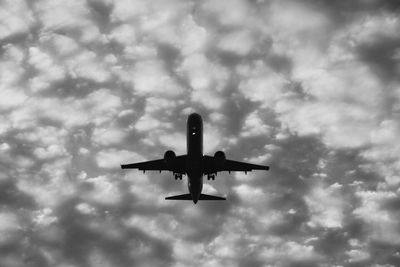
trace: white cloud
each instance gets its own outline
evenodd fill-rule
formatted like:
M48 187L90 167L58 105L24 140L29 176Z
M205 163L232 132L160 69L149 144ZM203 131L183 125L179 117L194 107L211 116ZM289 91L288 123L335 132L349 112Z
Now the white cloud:
M184 264L192 264L196 262L200 263L202 258L202 251L204 251L204 244L200 243L196 244L197 243L188 242L181 240L179 240L173 243L173 254L176 259L180 262Z
M145 114L141 117L139 119L136 123L134 127L137 130L141 132L148 131L151 133L149 137L153 140L158 138L158 131L155 135L151 134L156 132L152 130L168 129L172 129L172 124L170 120L160 119L170 115L170 113L178 103L169 99L170 98L154 97L151 96L146 99Z
M91 123L98 125L108 122L116 116L121 106L121 102L120 98L110 93L109 89L100 89L88 95L86 98L77 100L71 97L63 99L55 98L44 98L38 97L29 99L25 104L25 105L11 114L11 120L15 123L15 127L20 128L33 127L36 125L35 121L42 119L49 119L57 122L61 122L66 129L76 126L80 126ZM36 104L40 102L40 106Z
M158 129L161 127L162 123L158 120L150 116L146 115L144 115L139 119L135 125L135 129L139 131L140 132L146 132L154 129Z
M268 247L264 248L260 254L260 257L265 261L270 263L274 263L278 262L283 265L285 262L296 261L302 262L303 261L308 261L317 260L321 258L321 256L317 254L312 246L304 245L298 243L293 241L288 241L288 242L281 244L277 246Z
M96 209L91 205L87 203L79 203L79 204L75 206L76 210L82 214L89 215L95 215L96 213Z
M133 25L127 24L123 24L118 26L113 29L109 36L109 38L118 42L121 44L126 45L134 44L137 42L136 37L135 29Z
M94 52L82 50L84 51L73 57L70 57L65 63L72 77L75 78L80 77L89 79L99 83L104 82L110 79L111 75L107 69L104 63Z
M4 51L1 57L0 68L0 89L3 90L11 89L8 87L13 87L17 85L21 80L21 76L25 73L22 63L25 57L23 50L16 46L10 45L4 45L3 47ZM17 87L12 89L17 90Z
M242 131L241 136L246 137L252 137L262 135L266 137L270 136L271 128L271 127L264 122L260 117L259 112L255 111L251 113L245 118L244 124L242 127Z
M185 154L186 152L186 134L182 133L174 133L170 134L167 133L159 135L159 139L160 143L179 154Z
M41 91L42 90L47 89L52 82L60 80L65 78L66 74L65 69L61 66L54 62L54 59L48 54L40 49L36 47L30 47L29 50L29 58L28 62L37 69L40 73L34 77L30 81L30 86L33 92Z
M4 39L13 35L22 33L26 33L30 30L30 26L34 23L33 15L31 11L28 7L25 1L21 0L7 0L1 2L0 7L0 39Z
M382 103L383 91L383 85L369 68L359 63L349 63L347 64L342 64L339 68L335 67L324 70L317 70L314 75L305 79L303 85L306 92L322 101L351 101L356 104L361 104L373 108L379 108Z
M144 2L137 0L133 1L129 0L122 0L114 3L113 13L112 11L111 17L113 21L129 21L137 18L141 15L145 14L146 13L148 8L148 4Z
M142 230L142 231L150 233L154 238L159 238L170 241L174 239L174 235L179 231L178 225L178 221L174 218L169 215L160 214L159 217L149 221L147 216L139 215L133 215L128 219L123 222L130 227L134 227Z
M71 2L40 0L28 5L26 1L6 1L0 4L0 39L4 40L0 64L0 138L1 159L5 168L1 183L15 182L16 189L2 186L5 198L12 196L11 210L0 214L0 238L2 242L15 242L23 225L34 224L32 235L51 242L65 242L64 226L80 226L79 230L102 234L102 242L85 256L89 265L113 265L113 250L105 251L106 242L125 242L124 233L139 231L145 233L121 245L128 259L139 265L208 266L236 266L252 260L266 265L329 264L338 266L372 260L376 241L397 246L400 234L397 214L385 205L397 200L399 191L400 151L397 140L400 132L396 116L400 98L397 81L388 82L378 75L380 62L372 67L360 60L359 45L371 47L398 36L399 19L383 10L367 15L370 3L355 10L346 10L346 19L337 24L336 15L344 14L341 5L301 3L294 1L246 1L242 0L190 2L184 0L162 1L100 0ZM132 171L109 176L109 172L119 170L121 164L154 159L144 155L160 145L185 153L185 121L189 112L198 112L210 120L204 122L204 151L210 153L242 145L243 137L275 136L270 145L260 148L269 153L250 154L246 160L261 164L268 160L286 162L286 144L295 143L294 149L303 149L303 139L322 143L324 160L318 159L314 163L300 162L302 170L321 169L320 182L296 181L305 187L295 193L302 201L294 203L286 197L284 211L274 208L276 197L250 176L236 174L234 180L217 181L216 188L206 182L203 192L216 195L222 185L225 192L235 192L234 206L221 202L215 203L167 202L163 197L187 190L185 183L173 188L164 181L148 179L152 176ZM322 232L347 237L348 221L360 221L363 236L351 237L350 248L342 248L343 257L335 257L328 251L313 246ZM31 246L23 247L20 254L38 255L52 264L73 267L63 262L64 250L43 248L28 236L28 242L41 252L30 252ZM77 224L68 224L69 216L57 218L69 204L84 219ZM0 255L1 266L25 266L24 261ZM271 168L273 176L282 177L290 170L279 165ZM388 58L397 66L398 53L394 50L393 55L378 54L376 60ZM141 146L141 153L120 149L129 141L134 147ZM340 186L331 181L344 175L349 181ZM20 195L27 195L35 210L24 204ZM120 210L132 212L128 220L121 220ZM278 232L293 224L301 231ZM283 180L288 191L276 193L292 193L290 181ZM109 89L98 87L105 82L114 84ZM123 203L126 197L134 196L133 203ZM80 260L71 255L70 261L80 265ZM227 54L237 54L230 62ZM273 189L282 190L271 180ZM373 171L379 175L370 179ZM347 151L355 158L350 161ZM102 205L108 206L104 215ZM16 214L12 209L21 206ZM129 187L123 190L121 183Z
M351 250L346 252L346 253L349 257L349 262L356 262L368 260L370 258L370 254L368 252L360 250Z
M398 174L400 167L400 163L399 159L400 153L400 147L397 143L397 138L400 133L400 127L397 121L390 119L381 122L377 128L370 132L370 140L371 146L360 153L363 158L369 161L368 167L371 171L379 173L384 177L388 186L396 187L400 182L400 178Z
M181 28L181 40L177 46L181 49L181 53L184 55L192 54L193 53L200 52L205 49L209 39L208 33L206 29L200 26L194 21L193 16L188 16L182 21Z
M191 100L201 104L207 108L213 110L218 110L224 105L225 101L221 94L224 90L229 77L229 71L220 65L210 61L204 54L196 53L185 57L178 71L183 74L187 75L190 85L193 90L191 96Z
M44 163L38 173L23 174L29 176L19 179L18 188L21 191L32 197L37 205L44 208L47 207L52 208L56 207L72 196L76 193L76 188L72 181L68 177L67 170L71 163L71 157L64 157Z
M34 216L33 221L36 224L46 227L58 221L58 218L52 214L54 212L49 208L45 208L42 210L36 211L33 216Z
M385 13L384 12L373 15L375 16L362 17L356 20L347 28L347 32L348 36L352 42L365 43L371 43L383 37L388 38L397 38L400 30L400 22L398 18L395 14Z
M16 135L16 138L23 141L33 142L37 144L42 146L46 146L62 144L64 143L64 139L67 135L67 131L66 130L51 126L44 126L42 127L30 129L29 130L25 132L21 132Z
M64 156L68 155L67 152L63 146L55 145L51 145L45 148L41 147L35 149L33 153L34 153L34 155L40 159L52 159L57 157Z
M20 221L16 215L16 214L8 212L1 212L0 215L0 244L5 244L5 245L12 240L13 240L18 236L16 236L18 231L21 230L21 225Z
M160 61L154 60L150 60L148 61L141 61L136 64L133 75L133 80L134 90L140 95L147 95L167 97L176 97L180 95L183 91L179 84L165 71L164 67Z
M200 53L196 53L188 56L183 60L180 71L188 75L189 80L191 87L195 90L206 90L206 89L219 92L223 90L228 78L228 71L221 66L210 61L205 55Z
M221 145L226 139L223 137L221 132L210 124L209 123L205 123L203 127L204 127L204 134L203 138L204 152L205 154L215 152L215 150L221 146Z
M0 89L1 98L0 99L0 109L3 110L17 107L21 105L26 101L28 97L22 92L15 88L11 88L13 89L4 90Z
M234 1L229 0L217 1L208 0L203 3L201 7L203 10L214 15L222 25L231 26L241 26L246 23L247 20L251 19L252 12L251 7L246 1L240 0L232 0Z
M371 228L370 238L371 238L377 241L386 242L390 244L399 244L400 236L399 225L397 216L388 210L381 207L386 201L396 199L396 194L392 192L386 191L359 191L355 194L361 199L361 205L353 211L354 215L364 220Z
M327 34L323 31L329 30L330 22L328 17L317 9L306 5L308 4L301 4L295 1L289 1L285 2L277 1L273 1L271 7L270 12L267 17L267 21L266 26L274 30L273 34L278 36L274 37L279 41L295 41L293 45L300 45L298 38L300 39L305 38L313 38L312 42L318 40L318 36L311 36L314 34Z
M262 107L273 108L277 101L283 97L284 93L285 86L288 85L288 81L284 77L268 68L265 64L258 60L253 66L240 66L237 70L239 74L243 76L243 78L239 86L239 90L244 96L252 101L260 102L262 105Z
M255 41L253 36L252 36L251 32L247 31L239 31L231 33L230 33L222 37L220 41L218 42L217 46L220 50L235 53L239 55L244 56L248 54L253 49L255 45Z
M112 179L115 179L115 177L99 176L97 177L85 179L85 182L89 183L93 185L93 189L87 192L82 195L83 199L89 202L98 204L113 205L117 205L121 200L121 193L118 188L116 184Z
M3 212L1 213L0 214L0 232L2 232L3 233L3 237L4 239L4 232L7 231L11 230L14 231L20 229L19 221L16 215L12 213Z
M141 156L135 152L131 152L126 150L108 149L107 150L103 150L97 153L96 158L97 165L101 168L112 169L119 169L121 164L133 163L136 162L143 161L143 160L142 156Z
M123 129L122 129L115 127L99 128L99 127L94 129L92 136L92 141L97 144L101 145L106 146L114 144L122 143L127 135L127 132Z
M311 219L307 224L312 227L320 226L328 228L342 227L342 222L344 218L344 213L345 203L342 196L341 191L342 186L336 183L329 186L325 186L321 183L317 183L313 188L309 194L305 196L305 200L310 210L311 214Z
M268 198L266 194L261 188L257 188L243 184L233 188L233 189L245 203L252 203L254 204L265 203Z
M79 40L86 43L89 42L101 40L100 32L97 25L91 20L89 10L86 1L80 0L72 2L68 2L57 0L42 0L35 3L35 10L38 14L38 18L43 24L43 28L47 31L53 31L62 30L69 31L73 29L79 33Z
M51 37L52 44L53 44L55 49L58 53L59 55L64 56L69 56L79 52L80 47L76 40L67 36L63 35L53 34Z

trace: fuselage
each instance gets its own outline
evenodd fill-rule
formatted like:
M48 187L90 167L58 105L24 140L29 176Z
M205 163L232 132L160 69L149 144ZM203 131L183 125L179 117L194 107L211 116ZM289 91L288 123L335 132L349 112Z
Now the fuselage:
M203 159L203 126L202 119L200 115L196 113L193 113L189 115L187 122L187 155L186 168L188 179L188 188L194 202L195 204L198 200L202 191L203 185L203 165L202 167Z

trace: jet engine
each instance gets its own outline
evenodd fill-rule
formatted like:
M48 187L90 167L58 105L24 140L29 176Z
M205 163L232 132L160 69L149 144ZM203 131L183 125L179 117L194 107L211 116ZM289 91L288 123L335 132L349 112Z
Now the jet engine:
M172 162L175 159L176 155L173 150L169 150L164 153L164 161L167 166L169 166Z
M215 160L217 169L221 169L224 166L226 159L225 153L222 151L217 151L214 155Z

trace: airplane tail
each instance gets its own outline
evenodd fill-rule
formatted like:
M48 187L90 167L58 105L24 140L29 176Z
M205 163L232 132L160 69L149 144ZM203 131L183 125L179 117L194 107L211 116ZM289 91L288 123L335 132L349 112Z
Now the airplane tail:
M184 195L179 195L167 197L164 199L169 200L192 200L192 196L189 194L182 194ZM226 200L226 198L204 194L200 194L199 200Z

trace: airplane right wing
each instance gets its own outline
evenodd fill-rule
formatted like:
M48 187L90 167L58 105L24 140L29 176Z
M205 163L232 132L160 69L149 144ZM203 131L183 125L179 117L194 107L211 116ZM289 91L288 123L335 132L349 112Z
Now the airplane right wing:
M178 156L174 158L169 162L168 163L163 159L154 160L150 161L135 163L129 164L125 164L121 165L122 170L123 169L136 169L144 171L171 171L175 173L184 174L186 173L186 155L181 155L183 156Z
M229 172L234 171L249 172L253 170L269 170L269 166L259 165L242 162L231 160L226 159L222 164L219 164L215 158L216 157L208 156L204 156L203 158L205 165L205 174L210 174L219 172L223 171L227 171Z

